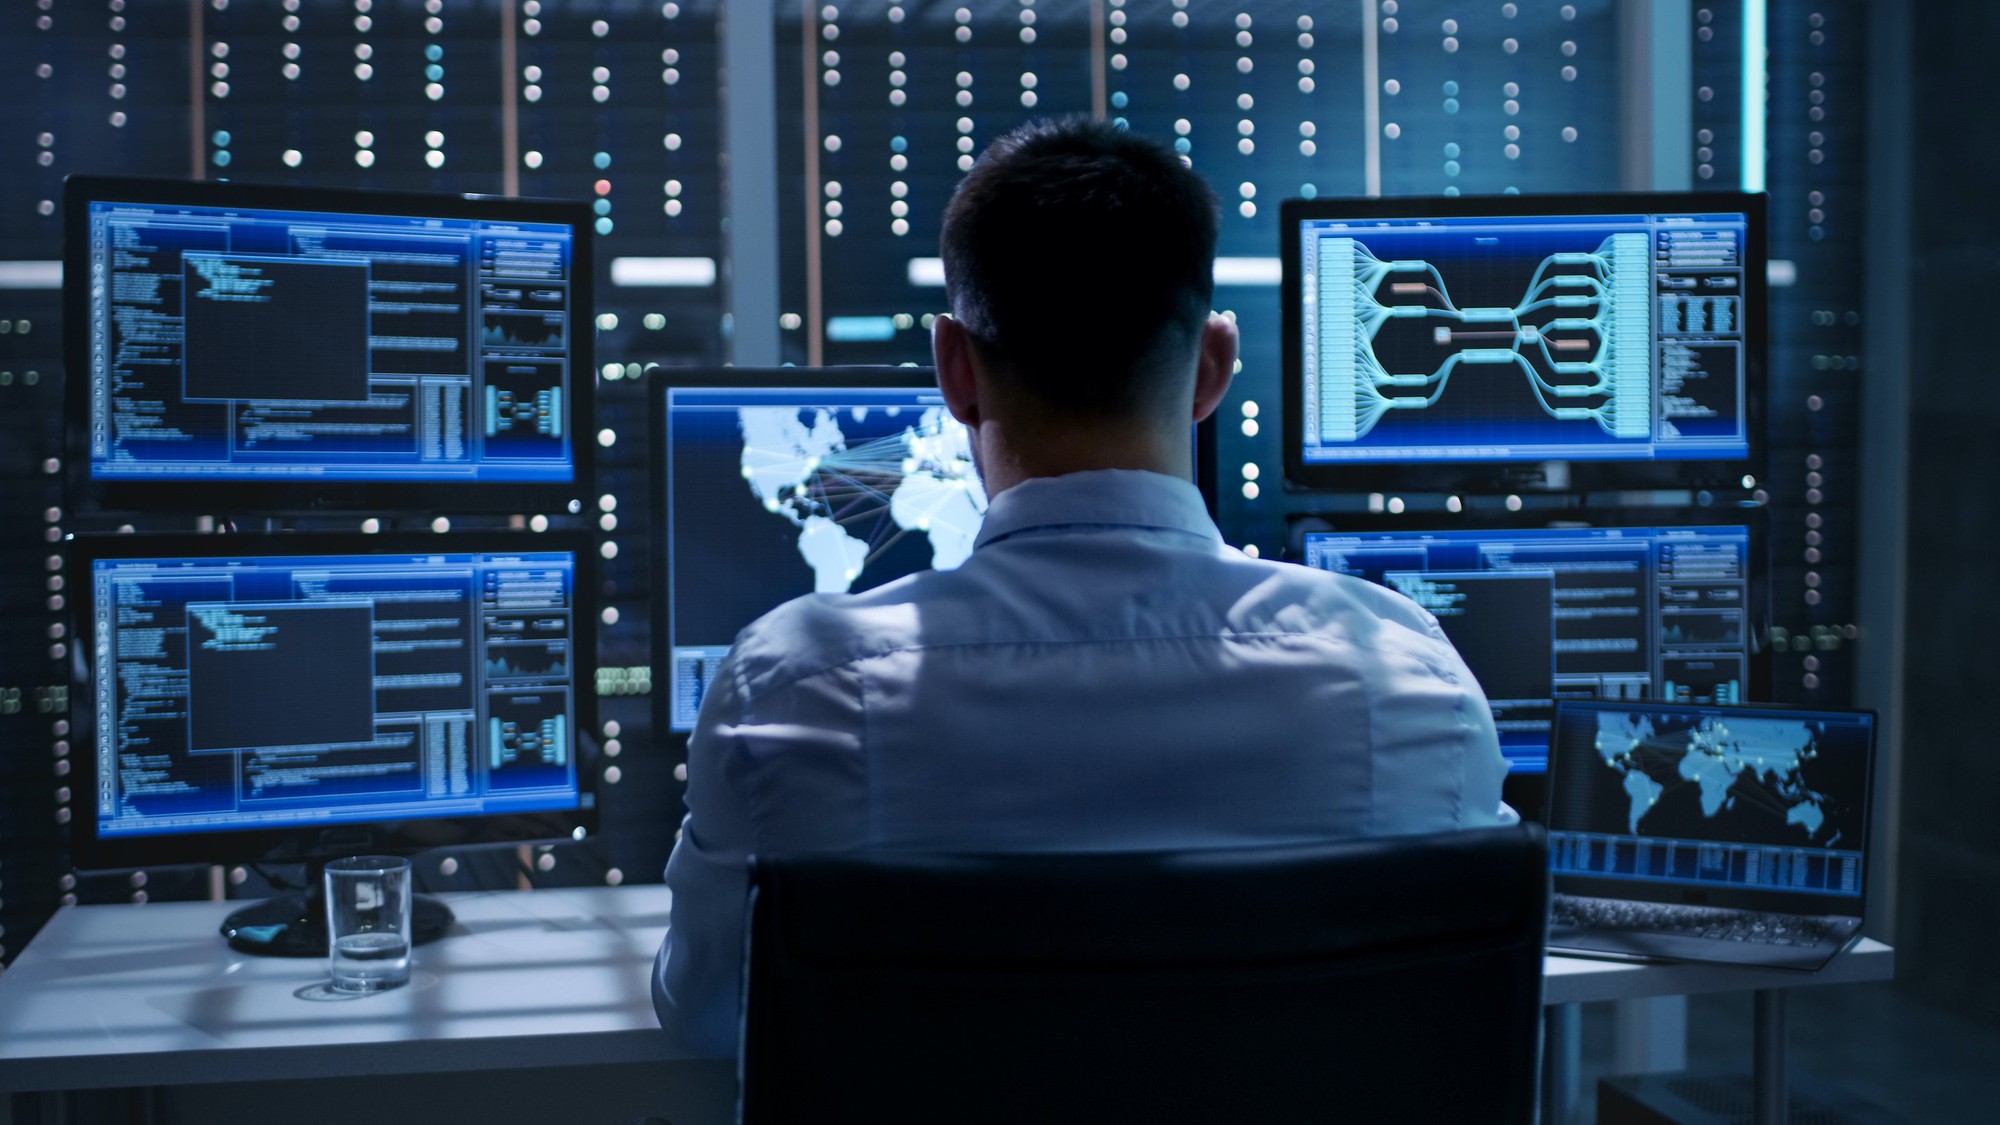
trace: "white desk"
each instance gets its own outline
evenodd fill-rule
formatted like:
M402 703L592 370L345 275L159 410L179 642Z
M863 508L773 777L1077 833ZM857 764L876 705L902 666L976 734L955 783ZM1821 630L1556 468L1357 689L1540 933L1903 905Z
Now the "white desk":
M650 970L667 922L668 891L660 885L444 895L458 919L447 938L416 949L411 986L351 999L307 999L299 994L326 982L325 960L257 957L231 951L216 932L224 914L241 903L162 903L71 908L60 911L0 979L0 1093L333 1077L362 1074L406 1074L669 1060L675 1057L658 1025L650 999Z
M1879 981L1893 977L1894 949L1872 939L1865 938L1817 973L1802 973L1797 971L1700 964L1643 964L1560 956L1546 958L1544 1000L1549 1006L1719 992L1779 990L1797 987Z
M658 1027L650 999L650 969L667 921L668 891L652 885L447 895L459 921L446 939L418 948L411 987L352 999L308 999L326 977L325 961L254 957L230 951L216 930L233 903L170 903L72 908L60 911L0 979L0 1093L232 1082L244 1079L318 1079L357 1075L433 1074L588 1064L666 1062L676 1058ZM1818 974L1695 965L1642 965L1559 957L1547 961L1545 1003L1573 1016L1575 1003L1729 991L1758 994L1758 1078L1783 1092L1783 989L1885 979L1893 975L1893 950L1866 939ZM1559 1037L1548 1045L1559 1075L1576 1048ZM1550 1096L1564 1112L1562 1082Z
M1598 1001L1625 1001L1716 992L1751 992L1755 995L1753 1075L1756 1125L1783 1125L1787 1117L1785 994L1790 988L1887 980L1894 976L1894 949L1867 937L1815 973L1706 964L1642 964L1557 956L1545 959L1544 1003L1552 1009L1551 1033L1545 1047L1545 1117L1556 1125L1568 1125L1579 1094L1575 1080L1580 1044L1578 1013L1572 1005Z

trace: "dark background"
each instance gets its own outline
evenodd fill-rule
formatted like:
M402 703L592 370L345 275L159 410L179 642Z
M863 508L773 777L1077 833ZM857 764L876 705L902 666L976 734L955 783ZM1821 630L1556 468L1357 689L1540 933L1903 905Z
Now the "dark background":
M2000 420L2000 384L1974 375L1991 369L1975 333L1961 327L1978 321L1981 295L2000 282L2000 215L1989 189L2000 180L2000 160L1988 121L1968 124L1961 111L1982 87L1991 64L1980 47L2000 38L2000 8L1955 4L1946 9L1917 8L1911 93L1909 394L1910 406L1906 630L1900 937L1917 955L1898 975L1937 1002L2000 1020L2000 985L1978 935L2000 928L2000 821L1984 798L2000 791L2000 757L1992 731L1999 672L2000 606L1994 561L2000 546L2000 444L1992 439Z

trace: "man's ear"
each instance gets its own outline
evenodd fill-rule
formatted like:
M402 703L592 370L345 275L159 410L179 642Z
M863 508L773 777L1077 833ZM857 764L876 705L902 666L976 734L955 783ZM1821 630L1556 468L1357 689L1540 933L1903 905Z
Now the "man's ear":
M1202 329L1198 358L1194 391L1192 421L1202 422L1219 407L1232 381L1238 352L1239 334L1235 320L1212 312Z
M948 314L940 314L934 319L932 328L934 359L939 386L948 407L954 418L968 427L978 427L981 416L978 399L978 382L974 368L973 345L968 331L963 324Z

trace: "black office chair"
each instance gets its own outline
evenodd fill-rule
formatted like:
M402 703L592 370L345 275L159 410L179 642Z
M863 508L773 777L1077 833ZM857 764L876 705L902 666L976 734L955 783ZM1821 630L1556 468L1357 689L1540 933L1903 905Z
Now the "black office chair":
M980 856L837 855L763 858L753 862L740 1107L745 1123L851 1120L875 1122L1529 1122L1533 1113L1548 879L1542 830L1523 827L1314 845L1182 852Z

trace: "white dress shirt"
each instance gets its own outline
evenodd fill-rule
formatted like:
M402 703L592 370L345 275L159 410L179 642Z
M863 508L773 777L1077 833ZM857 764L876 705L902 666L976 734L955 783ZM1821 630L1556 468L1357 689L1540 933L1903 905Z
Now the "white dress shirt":
M1514 819L1500 800L1504 764L1484 694L1431 615L1397 593L1351 577L1250 557L1224 544L1191 483L1155 473L1110 470L1028 480L994 497L970 558L957 570L916 574L861 594L811 595L791 601L744 629L710 687L688 748L687 816L665 873L672 895L671 924L655 968L654 997L663 1025L694 1053L728 1056L736 1049L747 861L751 854L870 848L945 851L1157 849L1290 842L1492 825Z

